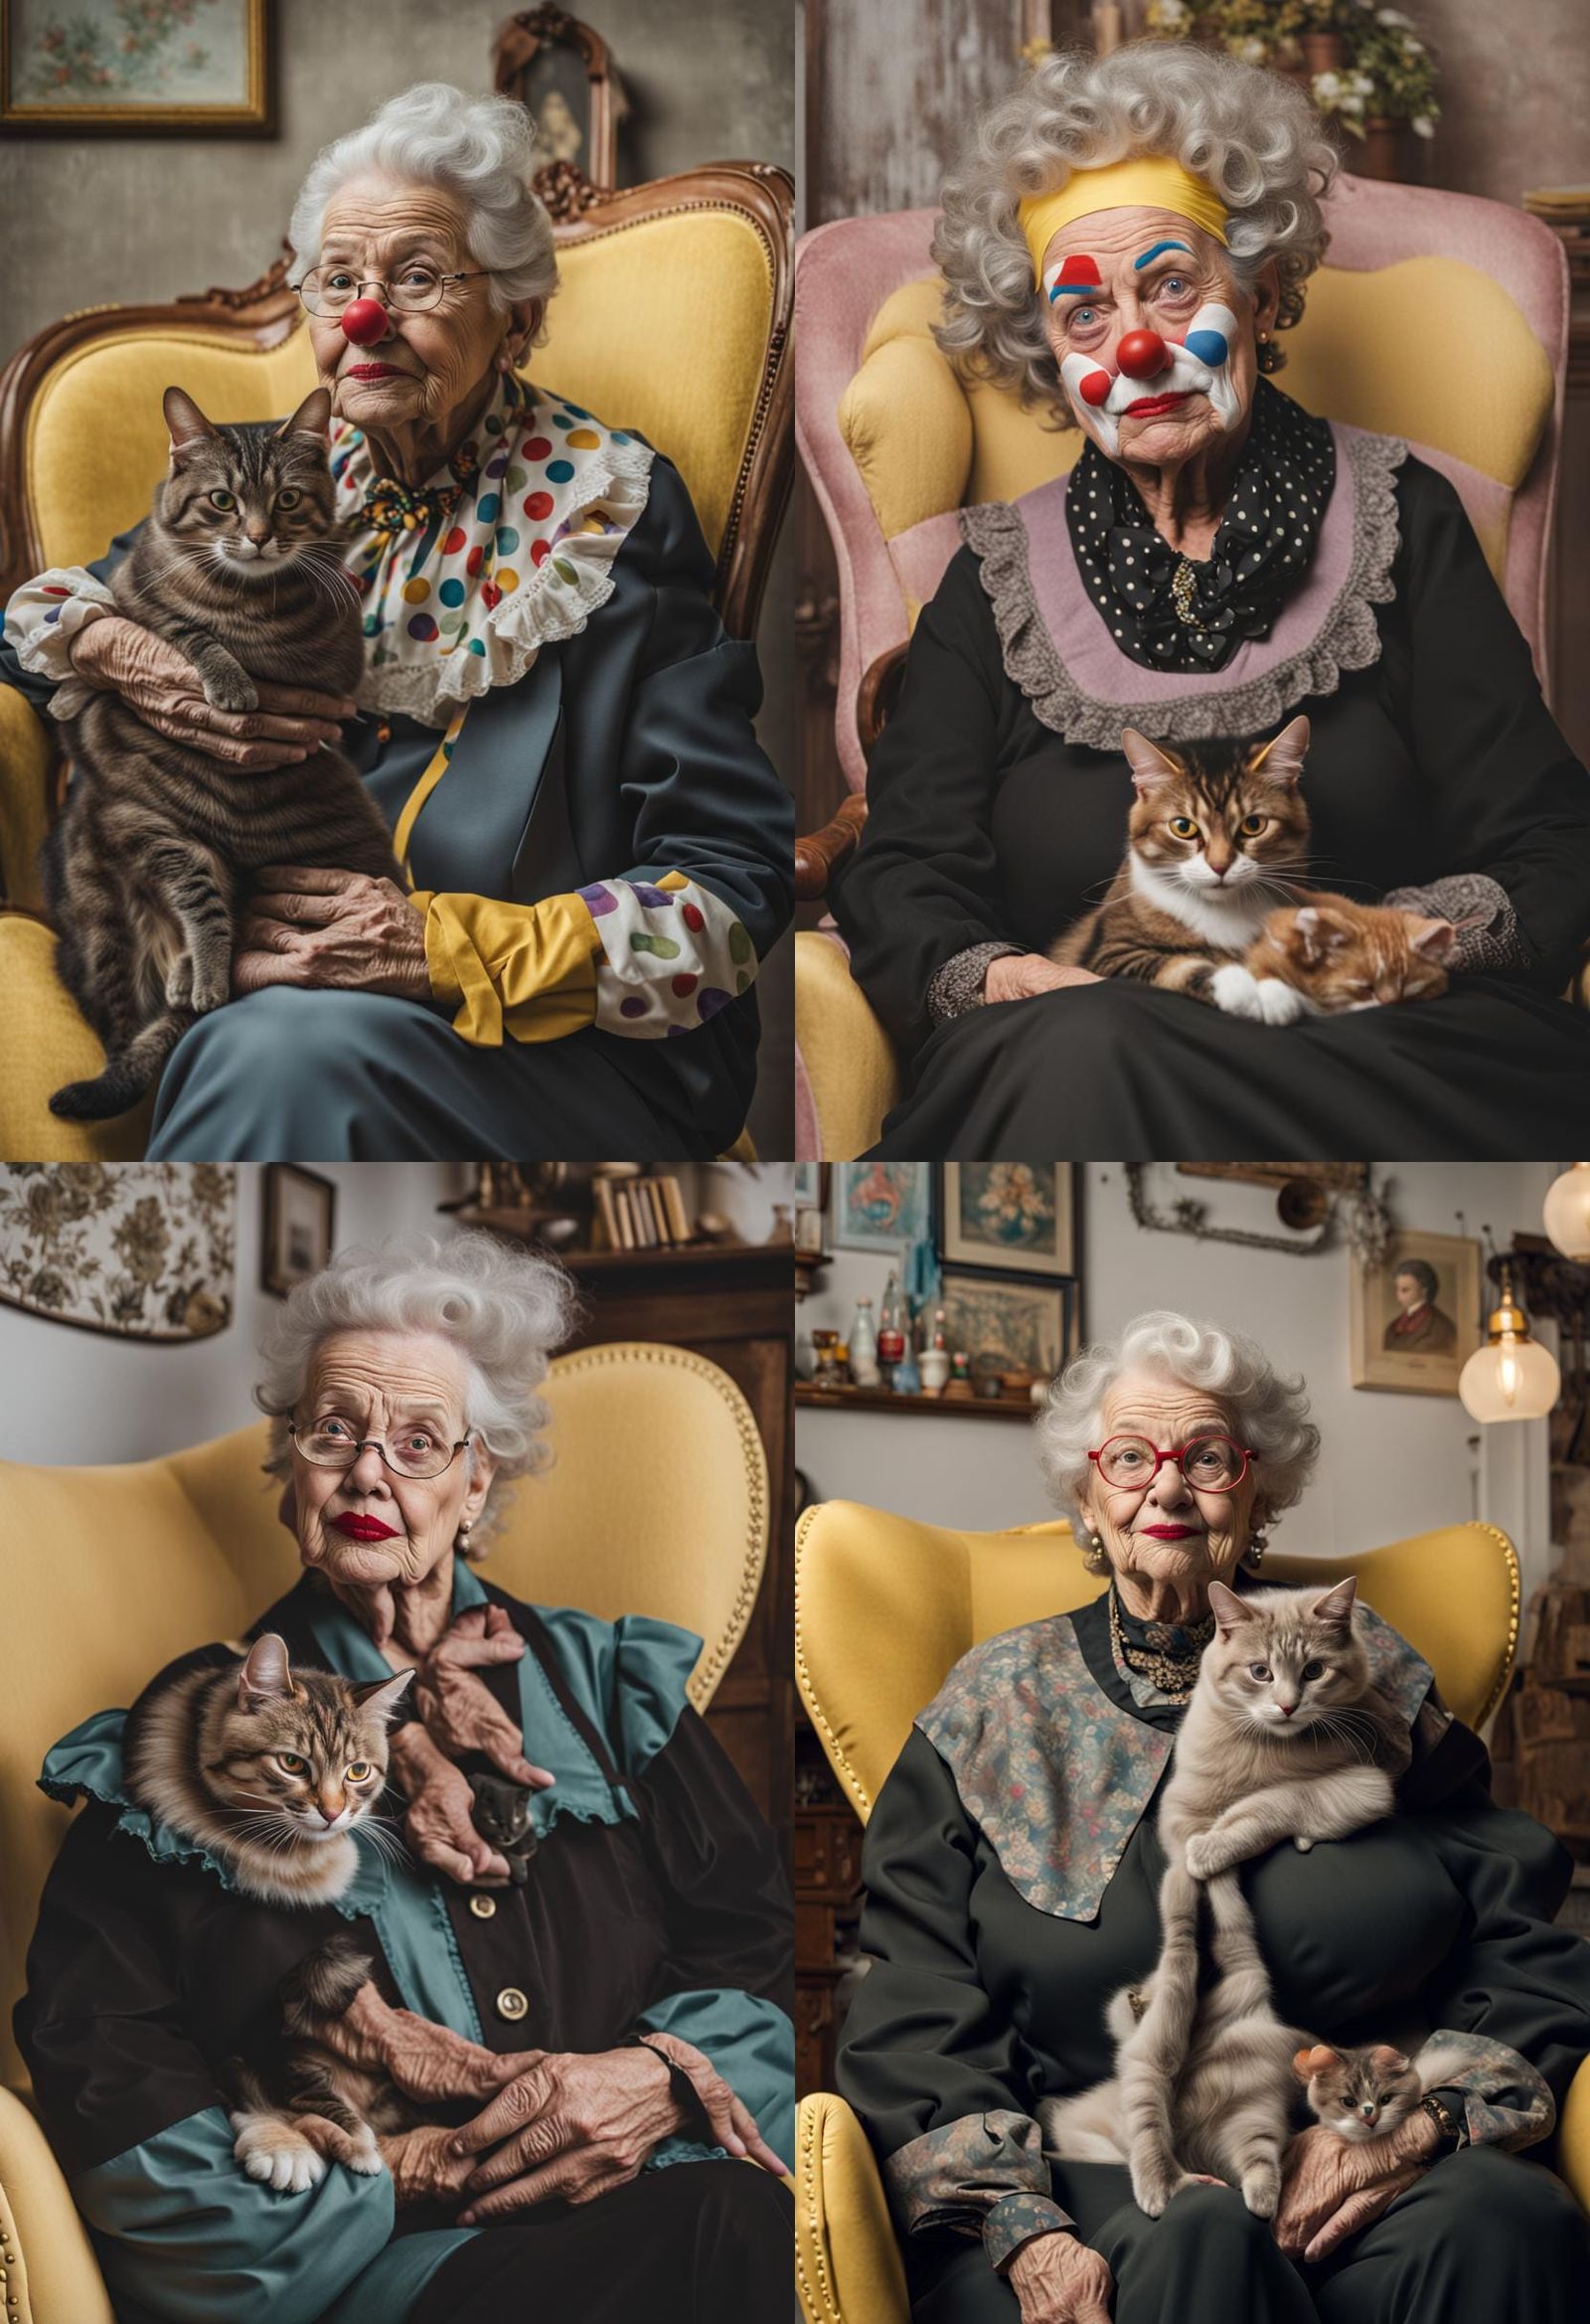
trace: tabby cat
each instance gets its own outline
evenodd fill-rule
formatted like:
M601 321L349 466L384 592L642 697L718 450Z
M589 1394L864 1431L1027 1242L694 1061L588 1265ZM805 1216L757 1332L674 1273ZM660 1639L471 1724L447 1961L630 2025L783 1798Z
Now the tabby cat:
M1300 715L1263 745L1224 741L1164 747L1128 727L1121 738L1135 785L1126 856L1103 903L1055 940L1047 956L1058 965L1084 967L1100 976L1126 976L1208 1002L1226 1012L1275 1024L1398 999L1432 997L1446 988L1444 965L1456 936L1451 924L1312 891L1306 885L1311 822L1299 789L1310 738L1309 721Z
M1296 2084L1292 2066L1300 2038L1274 2016L1268 1975L1234 1866L1290 1838L1300 1850L1354 1832L1390 1812L1394 1783L1412 1755L1406 1734L1370 1681L1365 1651L1353 1628L1354 1577L1321 1593L1276 1588L1237 1594L1215 1580L1208 1588L1215 1625L1180 1730L1157 1828L1168 1862L1161 1888L1162 1950L1156 1969L1140 1988L1141 2016L1132 2008L1132 1988L1114 1996L1105 2017L1117 2044L1115 2078L1069 2099L1043 2101L1038 2111L1053 2151L1098 2157L1100 2136L1129 2161L1138 2206L1156 2218L1181 2187L1212 2174L1239 2186L1250 2212L1273 2216ZM1219 1976L1199 1998L1199 1896L1206 1893L1213 1922L1211 1955Z
M43 853L42 874L62 978L108 1053L100 1075L57 1089L51 1109L63 1118L98 1119L126 1111L155 1079L184 1032L229 997L236 922L249 875L268 865L320 866L401 881L384 821L350 762L330 746L270 770L234 765L156 734L115 691L92 692L74 681L66 746L77 775ZM162 403L170 434L170 470L155 492L151 519L109 581L117 611L157 633L193 664L211 706L238 713L257 708L256 679L351 697L363 672L362 620L356 588L343 564L328 452L330 394L316 388L278 429L213 425L185 393L169 388Z

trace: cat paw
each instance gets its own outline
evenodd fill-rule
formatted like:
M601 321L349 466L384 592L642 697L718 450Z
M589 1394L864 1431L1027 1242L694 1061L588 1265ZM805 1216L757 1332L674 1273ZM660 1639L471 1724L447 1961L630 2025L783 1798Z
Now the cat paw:
M1156 2178L1152 2181L1146 2180L1140 2185L1134 2180L1134 2198L1139 2208L1146 2216L1156 2219L1162 2216L1169 2205L1174 2189L1169 2179Z
M190 1003L197 1015L208 1014L226 1004L231 997L230 972L224 971L218 975L208 973L194 982Z
M194 966L191 955L185 952L175 959L168 971L165 982L165 997L168 1006L174 1009L185 1009L193 1004Z
M1259 985L1247 968L1236 962L1228 962L1214 971L1209 983L1209 995L1214 1005L1225 1013L1256 1019L1262 1017L1262 1007L1259 998Z
M240 670L235 678L211 676L204 680L204 694L211 706L227 712L243 713L254 711L258 706L257 690Z
M385 2168L374 2132L366 2125L352 2142L344 2159L348 2168L359 2175L378 2175Z
M1243 2173L1240 2184L1241 2194L1246 2208L1252 2215L1266 2219L1273 2218L1278 2206L1280 2186L1280 2170L1272 2163L1264 2163Z
M1258 1005L1256 1014L1267 1024L1282 1025L1294 1023L1304 1014L1304 1001L1295 988L1278 978L1267 977L1255 980L1254 991Z
M324 2178L327 2164L301 2132L277 2116L259 2113L238 2113L231 2118L236 2134L234 2154L249 2177L280 2192L301 2193L309 2191Z
M1212 1833L1192 1835L1187 1842L1184 1859L1187 1871L1194 1880L1206 1880L1223 1871L1232 1860L1227 1851Z
M1307 1853L1312 1850L1315 1844L1313 1837L1305 1834L1294 1835L1294 1845L1299 1852Z

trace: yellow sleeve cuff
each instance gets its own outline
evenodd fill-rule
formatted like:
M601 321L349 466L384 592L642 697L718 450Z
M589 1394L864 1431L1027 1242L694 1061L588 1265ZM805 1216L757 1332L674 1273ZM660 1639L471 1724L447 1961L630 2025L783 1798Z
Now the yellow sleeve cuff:
M409 900L423 914L427 967L434 998L456 1009L453 1030L474 1046L500 1046L506 1037L526 1043L560 1039L591 1024L597 1011L595 961L601 941L589 911L577 895L560 895L528 907L468 894L416 892Z

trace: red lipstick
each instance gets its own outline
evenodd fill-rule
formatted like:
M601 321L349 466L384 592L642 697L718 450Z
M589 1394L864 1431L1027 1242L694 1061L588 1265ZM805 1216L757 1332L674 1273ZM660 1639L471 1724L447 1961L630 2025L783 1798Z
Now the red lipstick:
M378 1542L398 1537L396 1530L369 1516L355 1513L347 1513L332 1521L334 1528L348 1538L361 1542Z
M1190 390L1137 399L1127 407L1125 416L1150 416L1173 411L1189 399Z
M1173 1524L1138 1528L1137 1530L1153 1539L1170 1542L1176 1542L1194 1537L1199 1529Z
M367 363L348 367L345 376L363 380L376 380L404 376L401 368L382 363Z

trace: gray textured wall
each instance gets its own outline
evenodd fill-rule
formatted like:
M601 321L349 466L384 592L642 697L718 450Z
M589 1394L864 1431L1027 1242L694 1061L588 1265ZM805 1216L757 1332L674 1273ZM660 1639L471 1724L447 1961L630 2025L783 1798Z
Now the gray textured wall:
M277 0L278 133L270 139L32 138L0 142L0 360L57 316L93 303L162 300L214 284L245 285L277 254L294 194L314 153L389 96L422 78L444 78L466 88L489 89L492 34L511 11L506 0ZM716 159L754 159L794 165L794 0L590 0L585 15L612 47L632 105L623 148L623 178L631 183ZM791 1152L792 985L787 942L762 970L764 1038L761 1084L750 1127L764 1156ZM763 742L782 771L793 768L796 704L791 642L792 587L787 548L780 546L758 637L768 698L759 724Z

